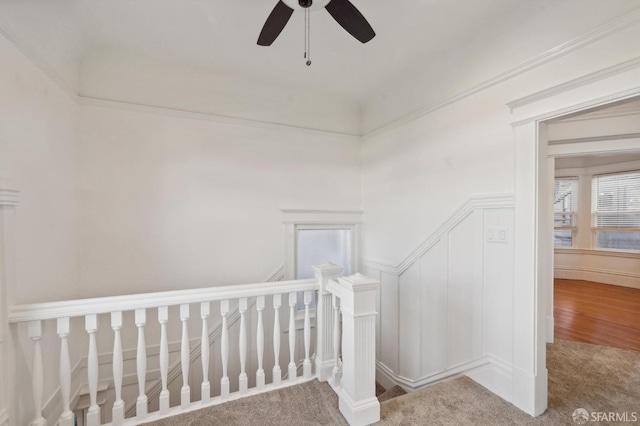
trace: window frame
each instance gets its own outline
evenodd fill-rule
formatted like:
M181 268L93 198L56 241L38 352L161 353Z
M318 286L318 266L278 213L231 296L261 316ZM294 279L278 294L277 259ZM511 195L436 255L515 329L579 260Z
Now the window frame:
M575 247L575 234L579 229L578 225L579 197L580 185L578 176L556 176L554 179L554 201L553 205L555 206L555 182L560 180L571 181L575 181L575 186L572 195L572 211L568 213L562 212L556 212L554 207L553 215L554 225L554 248L571 248ZM571 231L571 246L555 246L555 231ZM569 215L571 218L571 222L572 226L555 226L555 219L557 215Z

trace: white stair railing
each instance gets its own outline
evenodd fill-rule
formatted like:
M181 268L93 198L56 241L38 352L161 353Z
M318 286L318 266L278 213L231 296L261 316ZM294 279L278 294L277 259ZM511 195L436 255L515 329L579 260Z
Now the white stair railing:
M179 414L183 412L317 378L322 381L330 380L340 398L340 410L350 424L367 424L379 420L379 405L372 403L375 397L375 301L379 283L360 275L339 279L342 268L326 263L315 267L316 279L277 282L88 299L15 306L9 308L8 322L14 327L19 323L27 323L28 337L33 341L33 400L24 405L34 406L32 425L48 424L42 413L44 375L42 361L43 321L57 319L57 333L60 344L59 384L63 409L57 423L64 426L73 424L70 403L71 374L68 339L71 333L72 317L84 318L84 333L88 340L87 365L87 381L90 400L86 421L87 426L100 426L102 417L98 400L99 374L98 333L106 333L113 338L113 375L111 385L116 392L111 416L113 425L136 424ZM150 401L145 392L147 376L147 343L144 335L151 309L156 310L160 330L159 365L162 388L159 397L158 411L148 413ZM189 333L190 307L195 304L199 305L202 332L200 354L202 365L201 400L192 401L189 367L191 363ZM123 381L124 367L121 331L126 326L137 328L136 369L138 396L132 401L123 401ZM221 327L219 364L222 369L220 395L212 396L209 372L210 349L208 321L211 315L211 304L214 300L220 302ZM180 362L182 375L179 404L171 408L168 384L169 345L167 338L167 327L172 321L181 328ZM237 301L240 318L238 344L240 369L237 392L231 393L228 368L230 348L228 318L232 302ZM274 365L271 383L265 384L264 359L264 325L263 313L267 307L266 296L272 296ZM250 298L255 298L257 315L255 350L257 364L255 387L249 388L247 365L248 348L247 315ZM288 296L289 314L289 343L288 379L283 382L279 360L281 339L280 314L282 295ZM296 350L296 306L298 292L303 292L304 308L302 377L297 375ZM312 312L310 308L313 292L317 292L318 306L315 313L316 343L315 372L312 365L311 342ZM136 417L125 419L125 407L128 402L135 404ZM110 317L111 329L99 330L99 318L106 315ZM133 324L123 323L124 312L134 312ZM169 318L170 306L179 307L179 318ZM340 334L340 312L344 331ZM55 349L46 348L48 354Z

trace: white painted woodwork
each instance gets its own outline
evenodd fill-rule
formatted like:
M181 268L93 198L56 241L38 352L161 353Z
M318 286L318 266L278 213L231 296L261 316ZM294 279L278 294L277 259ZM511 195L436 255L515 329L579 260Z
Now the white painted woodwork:
M342 275L343 267L327 262L313 266L316 280L318 281L319 287L317 298L316 315L315 323L317 336L315 365L317 378L321 381L325 381L331 378L334 365L334 318L331 292L327 291L328 282Z
M168 308L167 306L158 307L158 322L160 323L161 329L159 359L162 388L159 398L159 410L160 414L166 414L169 412L170 404L170 393L167 387L169 354L167 336Z
M181 408L184 409L188 408L191 402L190 388L189 383L189 372L190 356L188 330L188 322L190 317L189 310L189 304L180 304L180 317L182 324L181 355L182 382L181 395Z
M111 313L111 326L114 333L113 356L112 366L113 372L115 395L115 399L112 411L112 422L115 426L124 424L125 414L125 405L122 396L123 370L123 355L121 337L121 331L123 323L121 311L116 311Z
M295 309L297 302L297 293L291 292L289 295L289 305L290 309L289 318L289 326L288 330L289 336L289 352L288 377L289 381L293 381L297 376L297 367L295 359L295 346L296 338L295 315Z
M332 303L334 319L333 326L334 324L333 335L333 344L334 352L333 356L334 364L332 370L331 383L336 389L340 384L341 373L340 366L341 368L340 351L340 345L342 338L340 326L341 323L340 318L340 301L339 297L332 293Z
M421 276L420 281L421 295L420 300L428 304L429 308L420 310L421 329L420 334L420 367L421 377L432 375L446 370L449 363L448 358L449 337L447 324L448 312L448 269L449 238L443 238L421 258L420 263Z
M264 336L263 313L265 306L265 296L257 296L256 301L256 307L258 315L257 323L256 340L257 357L258 367L256 374L256 386L259 390L265 388L265 373L263 367L264 345Z
M145 341L144 328L146 324L146 309L137 309L135 312L135 324L138 329L138 339L136 363L139 394L136 403L136 420L142 420L146 418L148 414L147 402L147 396L145 390L146 385L147 361L146 346Z
M399 347L403 349L399 353L399 374L404 377L417 380L420 376L420 323L419 319L421 315L420 282L421 265L418 261L408 268L399 278L399 309L402 314L400 318L399 337ZM344 320L344 309L343 311L343 322Z
M399 306L399 276L386 272L380 271L381 289L381 309L380 314L381 322L381 354L380 361L390 369L395 372L399 372L399 324L401 313ZM442 346L447 346L440 344Z
M211 399L211 393L209 377L209 361L210 355L209 340L208 319L210 315L210 302L203 302L201 305L202 333L201 338L201 352L202 374L203 380L201 386L201 400L202 404L208 404Z
M67 316L72 317L93 314L110 313L116 311L132 311L138 309L148 309L181 304L201 303L207 301L218 301L251 297L258 295L272 295L310 290L317 290L317 281L313 279L282 281L266 283L236 285L184 290L137 294L89 299L73 300L22 305L14 305L9 308L9 322L14 323L57 318Z
M33 355L32 376L32 392L34 404L34 416L31 425L34 426L44 426L47 422L42 413L43 384L44 376L41 344L42 332L42 321L33 321L28 324L28 336L32 341L34 345Z
M312 298L312 291L304 291L304 304L305 308L304 313L304 339L305 357L303 363L303 377L306 379L310 379L312 374L312 364L310 358L311 333L310 312L310 305Z
M68 337L70 333L70 319L67 317L57 319L57 333L60 338L61 347L60 352L59 377L60 383L60 391L62 402L62 413L59 419L59 426L74 426L74 417L70 407L71 395L71 368L69 348Z
M240 323L239 348L240 361L239 390L240 394L246 394L248 387L248 378L246 372L247 341L247 336L245 315L248 307L248 302L247 298L241 298L239 301Z
M282 302L282 294L274 294L273 297L274 319L273 333L274 365L272 372L272 381L274 386L278 386L281 384L282 374L280 364L280 347L281 343L280 318L279 310Z
M88 372L88 381L90 401L90 406L87 412L87 426L96 426L100 425L100 408L97 401L98 372L98 355L97 350L96 335L98 328L97 314L90 314L85 316L85 329L89 335L88 364L87 370Z
M340 298L340 306L342 313L343 334L342 339L342 371L341 386L339 396L339 407L342 414L350 425L365 425L372 424L380 420L380 406L375 391L376 374L375 345L375 338L376 294L379 290L380 282L360 274L356 274L348 277L341 277L329 284L329 290Z
M229 300L222 300L220 303L220 311L222 318L221 347L222 376L221 381L221 399L228 399L230 392L230 386L227 368L228 366L229 348L228 335L227 316L229 312Z

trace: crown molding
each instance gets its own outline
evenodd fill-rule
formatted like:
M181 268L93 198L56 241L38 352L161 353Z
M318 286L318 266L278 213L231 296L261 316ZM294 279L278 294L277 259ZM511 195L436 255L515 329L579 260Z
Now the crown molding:
M334 136L351 138L358 141L360 140L360 134L331 131L277 123L255 120L187 110L149 105L140 103L78 95L77 100L79 105L84 106L107 108L174 117L195 120L207 121L222 124L269 129L291 132L301 132L307 134L327 135Z
M508 103L507 105L512 113L515 109L555 95L563 93L575 88L604 79L610 76L639 67L640 67L640 57L630 60L585 75L568 81L563 83L532 94ZM640 113L640 107L634 108L635 113ZM603 111L603 116L614 116L616 115L608 115ZM562 121L571 121L569 119ZM613 112L608 113L613 114Z
M498 74L459 93L431 104L405 116L363 134L363 140L367 140L401 126L472 95L529 71L555 59L559 58L637 23L640 22L640 9L636 9L595 29L553 48L514 67Z
M496 195L482 195L471 198L459 208L443 223L416 249L405 258L406 259L396 266L374 259L363 258L361 264L366 267L370 267L389 274L397 276L401 275L435 245L451 230L477 209L513 208L515 203L515 199L513 194L500 194Z

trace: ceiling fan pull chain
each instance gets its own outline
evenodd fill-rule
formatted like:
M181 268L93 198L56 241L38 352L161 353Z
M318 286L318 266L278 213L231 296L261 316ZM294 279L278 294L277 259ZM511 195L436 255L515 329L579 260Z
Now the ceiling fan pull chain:
M308 14L307 25L307 60L306 65L309 66L311 65L311 49L310 44L311 46L310 36L311 32L310 27L311 16L309 10L310 9L306 9Z
M305 9L303 10L304 14L304 57L306 60L307 56L307 25L308 13L308 9Z

